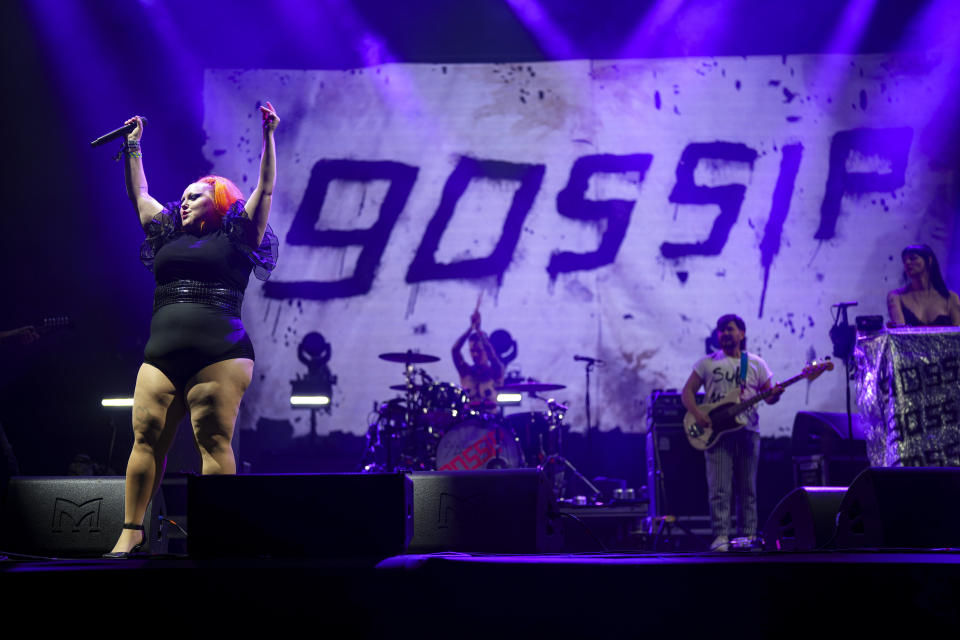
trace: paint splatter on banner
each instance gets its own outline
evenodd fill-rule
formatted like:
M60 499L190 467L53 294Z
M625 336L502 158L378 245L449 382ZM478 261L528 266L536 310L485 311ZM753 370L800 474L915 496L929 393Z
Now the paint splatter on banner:
M465 330L481 291L483 328L495 331L512 357L508 369L514 376L567 385L554 396L570 406L567 421L575 430L585 427L585 370L574 354L602 359L590 382L592 423L603 429L644 430L646 397L653 389L682 387L718 316L733 311L746 319L749 349L765 357L778 378L795 374L809 359L830 354L831 303L858 299L857 315L884 314L885 292L900 283L899 251L906 243L924 241L942 254L952 233L949 172L936 164L938 136L928 127L945 83L945 65L929 54L583 61L528 64L390 65L347 71L207 70L205 80L206 155L218 173L234 177L246 192L256 183L260 124L253 107L258 99L271 99L283 119L278 136L280 171L271 222L281 240L281 261L269 283L251 282L243 314L258 353L255 381L245 400L241 428L253 428L262 420L291 421L300 434L310 429L307 413L290 407L291 382L312 370L334 378L332 407L318 421L319 431L365 432L373 405L396 395L388 386L402 382L402 366L377 359L378 353L412 350L443 358L422 367L436 380L457 382L449 348ZM761 408L761 428L765 434L789 433L796 410L844 410L843 374L794 387L777 406ZM526 400L518 411L541 410L536 400Z

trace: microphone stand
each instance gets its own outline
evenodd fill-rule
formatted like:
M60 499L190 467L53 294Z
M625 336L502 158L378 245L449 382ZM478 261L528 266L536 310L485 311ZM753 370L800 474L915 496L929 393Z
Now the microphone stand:
M592 427L590 396L590 373L596 364L596 362L592 360L585 362L585 375L586 379L585 394L585 407L587 427L587 434L588 446L590 443L590 435Z
M592 423L590 399L590 372L596 365L597 359L585 358L579 358L584 362L585 368L585 392L586 434L587 448L590 461L593 462L594 456L592 434ZM571 469L579 479L585 483L594 494L595 499L602 493L588 480L563 457L562 462Z
M838 311L830 335L834 348L834 355L843 359L845 370L846 406L848 437L846 449L848 461L853 462L853 440L852 417L850 382L851 378L851 365L857 335L855 327L849 324L848 309L857 303L837 303Z

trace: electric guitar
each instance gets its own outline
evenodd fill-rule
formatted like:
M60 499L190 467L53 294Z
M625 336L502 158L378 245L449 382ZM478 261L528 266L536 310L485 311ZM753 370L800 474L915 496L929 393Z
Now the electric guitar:
M750 408L773 394L777 386L785 388L803 379L814 380L824 372L833 370L834 364L829 359L822 362L814 362L807 365L801 373L780 383L771 389L759 393L748 400L740 401L740 388L733 389L717 402L700 405L700 409L711 417L711 427L703 427L698 424L693 414L688 411L683 420L684 432L691 445L698 450L705 450L714 446L723 435L743 428L746 423L740 421L739 417Z
M39 336L45 335L63 330L73 329L74 325L72 319L68 316L45 317L32 325ZM0 337L0 347L21 346L25 344L23 336L17 333L12 334Z

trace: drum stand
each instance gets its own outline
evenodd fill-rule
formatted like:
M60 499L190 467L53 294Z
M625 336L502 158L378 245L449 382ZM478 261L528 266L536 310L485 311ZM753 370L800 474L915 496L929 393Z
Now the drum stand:
M556 430L557 438L556 453L548 454L537 468L543 471L549 477L553 476L555 499L561 499L565 497L564 493L566 488L565 475L567 471L571 472L591 490L594 502L601 494L600 490L581 473L562 453L562 424L563 412L568 408L552 399L546 400L548 409L547 414L548 423L551 428ZM552 474L547 470L552 465L561 468ZM531 397L543 400L538 396L531 393ZM541 441L541 450L544 445Z
M391 352L379 354L378 358L387 362L402 363L404 367L404 404L402 418L399 425L389 424L385 429L380 423L381 415L375 425L371 425L371 430L375 430L375 438L368 430L368 452L374 452L378 444L384 446L386 457L385 470L391 472L411 470L401 464L403 452L399 437L405 431L414 428L418 417L414 401L416 393L422 385L415 384L415 377L418 371L414 365L440 361L440 357L424 354L416 353L409 349L405 352ZM425 380L431 380L421 368L419 372ZM366 469L379 466L374 464L363 466ZM401 447L399 452L395 444Z
M417 419L416 410L414 406L414 398L418 387L415 383L415 376L417 372L412 362L408 361L404 363L404 378L405 382L404 399L404 416L401 430L414 428ZM387 459L387 470L394 472L415 470L401 466L399 459L394 459L393 442L395 434L391 434L387 439L386 451ZM426 373L420 369L421 375L426 378Z
M593 493L592 498L596 501L601 495L601 491L580 472L576 468L571 462L559 453L548 456L538 468L547 473L545 469L551 463L562 465L565 469L570 471L588 487ZM555 488L558 489L556 498L563 499L566 487L566 481L563 482L555 482Z
M507 464L501 456L502 450L502 429L499 425L495 425L494 428L495 442L494 457L488 461L485 466L486 469L504 469L508 467Z

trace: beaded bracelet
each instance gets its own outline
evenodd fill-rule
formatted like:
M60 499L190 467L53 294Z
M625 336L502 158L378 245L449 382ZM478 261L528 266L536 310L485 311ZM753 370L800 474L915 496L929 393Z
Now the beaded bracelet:
M115 158L118 162L121 156L121 155L134 158L142 158L141 145L139 140L125 140Z

